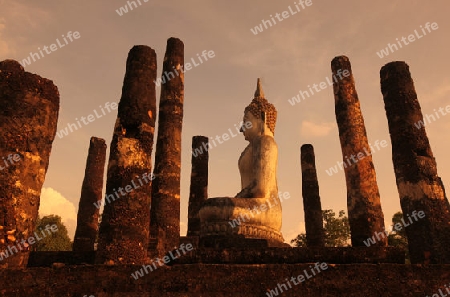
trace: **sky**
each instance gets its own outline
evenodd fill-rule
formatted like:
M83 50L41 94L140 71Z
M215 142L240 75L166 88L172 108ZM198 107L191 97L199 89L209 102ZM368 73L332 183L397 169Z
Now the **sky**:
M279 152L277 175L279 192L289 192L291 198L282 202L283 212L282 233L287 243L305 229L301 185L300 146L307 143L314 145L322 209L347 210L345 176L342 170L330 175L327 171L343 159L334 110L333 87L327 87L292 105L288 100L331 77L331 59L344 54L350 59L370 145L385 140L388 145L374 150L373 159L387 229L393 214L401 210L391 157L391 144L379 80L380 67L392 61L405 61L410 67L423 114L433 114L435 110L450 105L449 43L450 23L448 16L450 4L447 0L423 1L398 1L392 0L366 1L346 0L337 2L313 0L302 4L298 1L208 1L204 0L182 1L156 1L136 0L136 7L122 0L62 1L0 0L0 60L14 59L25 65L25 70L53 80L60 92L58 132L82 117L98 112L108 103L119 102L128 51L135 45L148 45L157 52L158 76L161 72L167 39L173 37L181 39L185 46L185 63L205 51L214 51L214 57L185 72L185 91L182 139L181 204L181 236L186 233L191 161L191 142L194 135L213 137L226 133L242 120L244 108L252 101L257 79L261 79L266 98L277 108L278 114L275 136ZM63 137L55 137L41 198L40 215L55 214L61 215L72 237L76 227L76 217L90 138L94 136L104 138L109 147L118 110L105 111L102 116ZM237 164L239 156L247 144L242 135L237 135L210 150L208 197L233 196L240 191L240 178ZM444 115L427 125L426 130L444 185L449 189L450 175L450 141L446 135L450 128L450 115ZM34 60L29 55L57 43L61 43ZM413 41L398 45L397 41L412 34L418 37ZM427 23L437 23L431 31L422 31ZM160 87L157 87L157 104L159 100ZM67 40L70 31L74 37ZM22 63L29 58L30 63Z

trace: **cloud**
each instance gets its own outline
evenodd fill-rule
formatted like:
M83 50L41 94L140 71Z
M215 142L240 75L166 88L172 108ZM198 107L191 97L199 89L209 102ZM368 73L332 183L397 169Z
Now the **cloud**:
M316 124L317 123L306 121L302 121L301 128L301 135L307 137L320 137L327 136L330 132L330 131L336 127L336 123L332 122Z
M77 214L75 206L67 199L63 195L52 188L42 188L40 202L39 214L41 217L52 214L60 216L62 220L68 231L69 237L73 240L76 228Z

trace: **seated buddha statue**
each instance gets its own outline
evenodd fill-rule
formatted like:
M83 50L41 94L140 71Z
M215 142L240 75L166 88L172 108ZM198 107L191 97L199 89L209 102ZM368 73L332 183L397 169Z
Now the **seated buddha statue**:
M280 232L282 216L280 198L279 200L276 175L278 150L274 138L274 134L277 112L274 106L265 99L260 80L258 79L256 92L252 101L244 110L243 124L241 130L245 138L249 143L240 156L238 164L241 180L241 190L233 197L208 198L199 212L201 226L200 239L208 237L221 236L233 236L248 239L265 239L268 246L278 246L283 244L284 240Z

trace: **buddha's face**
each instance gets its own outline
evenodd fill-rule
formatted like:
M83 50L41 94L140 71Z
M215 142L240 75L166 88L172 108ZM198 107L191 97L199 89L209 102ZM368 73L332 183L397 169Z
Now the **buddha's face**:
M250 141L251 141L257 137L262 135L263 133L264 122L260 119L256 118L250 111L247 111L244 116L243 121L244 123L240 130L244 134L245 140Z

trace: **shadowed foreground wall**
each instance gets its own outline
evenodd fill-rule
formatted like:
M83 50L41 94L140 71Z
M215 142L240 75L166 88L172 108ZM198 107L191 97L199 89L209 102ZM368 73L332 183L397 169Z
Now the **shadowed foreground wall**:
M46 296L55 297L92 295L96 297L113 296L128 296L132 297L143 296L231 296L235 297L246 296L267 296L267 289L273 289L287 278L301 274L305 269L309 269L309 264L270 264L238 265L195 264L191 265L176 265L171 267L163 266L137 280L129 275L143 266L132 265L114 266L97 265L73 266L56 269L50 268L39 268L0 270L0 296ZM328 269L279 295L284 296L378 296L430 296L450 283L450 265L431 265L427 266L390 264L366 264L330 265Z
M39 208L41 189L44 183L57 126L60 99L58 90L52 81L32 73L26 72L18 62L13 60L0 61L0 203L0 251L8 250L9 257L0 262L0 266L19 267L25 267L29 253L25 251L23 243L33 237Z

